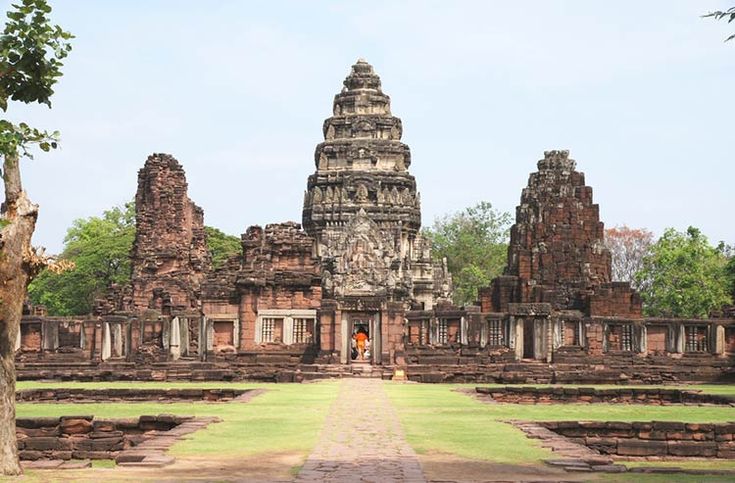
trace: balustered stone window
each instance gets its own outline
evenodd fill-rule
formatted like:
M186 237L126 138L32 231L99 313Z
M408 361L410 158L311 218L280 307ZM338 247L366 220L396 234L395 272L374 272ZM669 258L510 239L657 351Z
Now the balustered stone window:
M633 324L629 323L620 323L618 324L609 324L606 336L606 351L632 352L635 351L639 348L636 342L635 328Z
M256 322L255 343L276 343L288 345L297 344L316 344L317 337L316 311L307 309L265 309L259 311Z
M437 326L437 343L440 345L446 345L460 342L461 323L461 319L453 319L439 318Z
M709 348L708 327L705 325L687 325L685 328L685 352L707 352Z
M502 320L490 319L492 320L488 320L488 326L487 345L492 347L493 346L503 346L507 345L506 336L504 328L505 325Z

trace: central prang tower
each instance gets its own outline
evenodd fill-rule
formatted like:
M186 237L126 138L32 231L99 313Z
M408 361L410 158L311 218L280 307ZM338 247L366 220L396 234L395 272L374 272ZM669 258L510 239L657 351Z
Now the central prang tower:
M316 241L315 254L322 259L325 296L385 296L388 300L420 302L428 309L433 305L435 292L434 269L428 244L419 234L421 223L420 202L415 179L408 171L411 161L409 146L401 142L402 121L390 113L390 97L382 92L380 79L370 64L360 58L345 80L343 90L334 97L333 116L325 120L323 126L324 142L317 145L315 153L316 172L309 177L303 212L303 227ZM446 280L444 293L449 290Z

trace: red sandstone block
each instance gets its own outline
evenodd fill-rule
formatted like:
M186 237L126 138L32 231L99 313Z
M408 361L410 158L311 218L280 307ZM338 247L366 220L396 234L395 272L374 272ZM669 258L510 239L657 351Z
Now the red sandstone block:
M628 439L620 439L618 442L618 454L624 456L663 456L667 454L668 450L667 443L663 441L657 441L649 440L645 441Z

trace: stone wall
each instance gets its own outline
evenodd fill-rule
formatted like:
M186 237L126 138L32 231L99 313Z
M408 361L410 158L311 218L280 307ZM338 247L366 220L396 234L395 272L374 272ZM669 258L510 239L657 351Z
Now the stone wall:
M57 402L66 403L89 402L161 402L165 403L185 401L226 402L240 398L257 390L245 389L231 389L227 388L217 389L133 389L126 388L105 389L45 388L23 390L16 392L16 402Z
M562 421L538 423L542 426L560 435L570 438L575 442L585 445L604 454L632 457L684 457L735 458L735 423L702 424L665 421L639 422Z
M564 403L575 404L596 403L633 404L662 405L677 404L700 405L735 405L735 398L693 391L674 389L643 388L606 389L561 387L477 387L475 392L496 402L520 404L541 404Z
M54 459L58 460L81 459L113 459L122 451L138 445L151 437L153 431L167 431L191 418L167 415L143 416L132 419L101 419L90 416L75 416L32 418L18 418L16 422L19 456L21 460Z

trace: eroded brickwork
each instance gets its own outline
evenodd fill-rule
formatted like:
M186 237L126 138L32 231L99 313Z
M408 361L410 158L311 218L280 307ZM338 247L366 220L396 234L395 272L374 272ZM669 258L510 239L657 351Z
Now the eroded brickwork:
M599 206L593 203L592 188L586 185L584 174L576 170L576 162L569 158L569 151L547 151L538 163L538 171L530 175L528 185L522 192L520 205L516 208L516 223L512 226L508 255L508 263L503 277L496 278L489 290L484 290L481 295L483 311L507 311L509 303L550 303L555 310L578 310L590 315L618 315L623 316L640 315L640 299L627 283L611 283L611 254L604 244L604 226L599 217Z
M138 189L136 195L136 234L132 256L132 301L134 310L153 308L163 311L195 309L199 304L199 289L209 265L209 260L204 229L203 210L190 200L187 193L188 187L184 170L175 158L166 154L152 154L138 174Z

